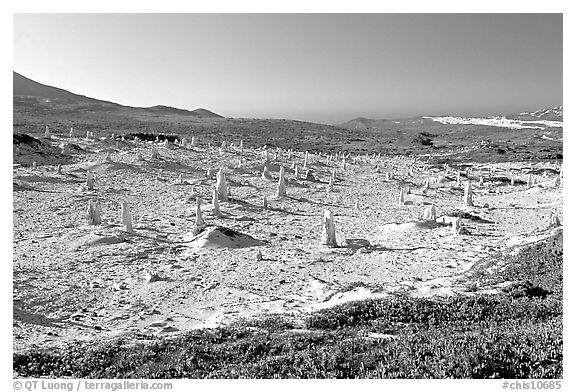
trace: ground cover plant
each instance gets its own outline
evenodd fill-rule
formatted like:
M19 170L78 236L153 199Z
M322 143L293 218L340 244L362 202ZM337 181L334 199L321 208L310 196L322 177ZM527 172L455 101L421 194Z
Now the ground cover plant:
M74 343L61 350L31 349L13 356L13 371L19 377L142 378L558 378L563 378L562 291L563 239L561 231L554 236L526 247L514 256L499 255L492 263L504 266L496 275L471 271L485 284L512 283L496 294L457 295L445 298L415 298L399 295L376 299L352 302L315 312L303 321L280 315L238 321L226 327L191 331L171 338L144 336L128 336L99 344Z

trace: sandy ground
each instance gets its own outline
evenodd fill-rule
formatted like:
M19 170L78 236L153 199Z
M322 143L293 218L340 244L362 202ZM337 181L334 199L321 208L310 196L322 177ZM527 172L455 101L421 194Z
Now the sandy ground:
M456 187L456 170L429 167L424 157L417 158L412 176L407 172L414 160L405 157L357 158L341 169L341 161L310 154L309 166L317 180L305 180L302 168L304 152L294 153L301 175L296 179L286 152L276 159L271 148L268 167L273 180L262 179L263 151L245 148L242 167L238 167L240 153L237 146L223 152L216 148L201 147L159 146L160 159L151 159L152 142L52 138L53 146L71 142L84 148L57 173L57 159L36 168L14 165L13 333L15 351L35 346L58 346L70 340L100 339L134 332L164 334L227 323L235 319L271 313L302 314L349 300L383 296L400 291L416 296L449 295L466 290L460 278L473 264L500 251L508 251L531 239L549 235L548 223L551 210L556 207L562 221L562 187L553 186L559 167L550 163L515 163L494 165L492 176L489 165L476 165L470 172L474 190L474 207L463 207L461 187ZM209 249L194 239L196 195L202 197L205 223L230 228L261 241L261 245L242 248ZM220 203L222 218L208 214L215 179L206 179L206 169L216 170L223 166L233 200ZM339 248L330 248L320 244L323 209L334 212ZM469 234L453 236L450 222L456 218L442 216L457 209L482 219L462 219ZM127 199L134 217L134 233L125 232L120 222L120 202ZM86 225L86 211L89 200L98 201L102 210L102 225ZM287 198L274 199L280 164L286 168ZM424 206L435 203L438 222L421 222ZM497 182L497 178L512 177L525 181L532 171L536 186ZM95 190L85 189L87 169L96 175ZM403 205L399 204L400 186L412 188ZM337 172L333 190L326 191L333 168ZM421 186L428 177L431 188L424 193ZM106 152L112 152L112 162L105 162ZM265 194L268 198L268 210L262 207ZM256 251L260 250L264 259L256 261ZM185 183L177 183L181 173ZM477 184L481 174L485 184Z

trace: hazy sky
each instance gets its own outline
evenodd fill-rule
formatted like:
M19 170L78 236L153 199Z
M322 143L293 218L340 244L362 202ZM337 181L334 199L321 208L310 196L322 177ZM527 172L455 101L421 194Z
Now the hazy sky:
M161 104L190 109L203 107L227 117L287 118L338 124L359 116L374 118L397 118L428 114L479 115L529 111L562 104L562 14L15 14L14 19L14 70L33 80L84 95L132 106L151 106Z

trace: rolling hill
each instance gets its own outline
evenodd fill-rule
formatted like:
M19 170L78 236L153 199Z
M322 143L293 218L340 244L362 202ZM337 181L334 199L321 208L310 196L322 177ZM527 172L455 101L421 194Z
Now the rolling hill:
M40 110L61 111L67 113L75 112L98 113L112 113L130 116L134 115L169 116L173 115L194 117L199 119L212 118L223 118L222 116L205 109L200 108L193 111L161 105L145 108L128 106L75 94L66 90L38 83L13 71L13 99L14 111L31 111Z
M510 114L503 116L475 117L467 117L443 115L441 116L426 116L395 120L381 119L372 119L361 117L353 119L337 126L351 130L364 130L383 131L392 129L400 125L406 127L413 125L424 125L431 126L431 122L449 125L466 125L485 126L501 128L518 129L535 129L562 128L563 116L563 106L556 106L558 107L544 109L533 112L526 112L518 114Z
M74 94L68 91L38 83L15 72L13 72L13 97L19 99L34 98L42 102L48 103L52 102L57 103L74 103L78 104L89 103L97 103L98 100L80 95ZM113 104L109 102L105 102L108 104ZM103 103L105 101L99 101Z
M40 84L14 72L13 133L42 137L47 125L55 135L68 135L70 127L82 133L93 132L99 137L109 135L154 134L174 135L180 138L195 136L199 143L217 145L223 141L234 142L244 141L245 145L265 146L327 152L353 151L357 153L377 153L397 155L424 154L462 149L474 147L476 161L515 161L529 159L563 159L562 122L550 119L561 114L562 107L517 115L523 117L516 119L514 115L477 119L450 117L416 117L404 119L387 119L377 120L360 117L338 126L283 119L225 118L206 109L187 110L161 105L145 108L131 107L83 96L58 88ZM459 159L472 159L469 153L460 153Z
M563 105L555 107L539 110L532 112L524 112L519 114L507 115L506 118L528 121L543 121L541 120L550 121L563 121Z

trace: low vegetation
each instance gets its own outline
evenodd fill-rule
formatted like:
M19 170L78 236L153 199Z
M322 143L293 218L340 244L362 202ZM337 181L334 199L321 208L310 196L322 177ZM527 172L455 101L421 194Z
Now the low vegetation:
M60 351L31 350L13 355L14 373L22 377L139 378L563 378L562 293L562 233L542 242L529 246L517 255L498 260L504 267L496 274L482 276L483 282L493 284L515 281L502 292L490 295L455 296L442 299L427 299L398 296L375 300L353 302L316 312L304 320L305 328L295 329L302 324L284 316L270 316L255 320L241 320L227 327L192 331L172 338L160 338L147 336L123 338L97 345L82 343L75 343Z

